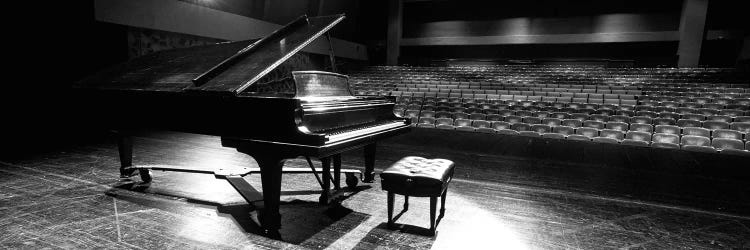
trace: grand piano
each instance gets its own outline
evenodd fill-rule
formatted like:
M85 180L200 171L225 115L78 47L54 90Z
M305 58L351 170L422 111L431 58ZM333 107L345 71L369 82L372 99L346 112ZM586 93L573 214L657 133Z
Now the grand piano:
M286 160L303 156L318 158L322 163L321 203L329 202L331 181L338 190L342 152L364 148L365 158L364 182L373 182L375 143L379 140L409 131L409 120L393 115L394 99L385 97L353 96L347 76L331 72L315 71L296 71L275 78L266 76L289 58L311 42L325 33L343 19L343 15L314 17L302 16L264 38L253 41L233 42L158 52L131 60L83 79L72 86L81 110L92 112L96 119L118 132L118 143L121 165L120 171L123 178L139 174L144 182L150 182L150 169L205 173L211 173L226 180L251 204L257 204L259 221L270 237L277 237L281 222L279 211L283 165ZM258 164L263 193L261 197L242 177L253 172L253 168L237 169L222 169L220 165L216 169L204 170L174 166L139 166L132 163L132 138L127 132L140 128L157 128L220 136L222 146L233 148L254 158ZM329 176L332 162L334 174Z

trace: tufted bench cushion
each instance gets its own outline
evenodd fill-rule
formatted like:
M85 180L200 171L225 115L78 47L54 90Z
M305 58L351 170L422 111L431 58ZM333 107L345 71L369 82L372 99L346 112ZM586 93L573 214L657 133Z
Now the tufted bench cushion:
M382 189L404 195L421 197L436 196L441 195L448 185L453 173L454 165L452 161L444 159L428 159L420 157L410 156L402 159L383 171L380 175L382 182Z

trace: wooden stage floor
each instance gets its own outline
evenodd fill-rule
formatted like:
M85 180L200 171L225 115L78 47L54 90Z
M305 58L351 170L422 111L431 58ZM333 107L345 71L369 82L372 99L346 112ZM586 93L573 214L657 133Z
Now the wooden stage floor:
M499 166L510 160L496 155L482 160L482 166L457 165L456 179L449 186L446 216L438 227L438 236L432 237L423 235L429 226L428 198L411 198L409 211L399 219L400 230L386 229L386 193L382 191L377 176L375 183L361 184L357 190L350 190L340 206L322 206L317 204L319 186L312 175L284 175L282 190L282 242L258 235L258 228L251 217L254 213L226 181L199 174L155 172L151 185L118 180L117 146L108 142L93 142L20 158L0 159L0 248L13 249L80 249L95 248L118 249L289 249L481 249L601 249L605 248L672 249L750 248L750 217L726 214L686 207L551 188L492 180L492 165ZM196 166L254 166L252 158L221 146L217 137L170 132L143 132L134 139L134 163L139 164L162 164ZM385 143L379 146L376 167L378 171L406 155L441 156L449 158L466 156L430 152L418 147L408 147ZM364 161L358 152L344 155L344 168L359 168ZM245 178L259 190L261 181L257 174ZM302 159L289 161L288 166L307 167ZM397 196L397 211L404 198Z

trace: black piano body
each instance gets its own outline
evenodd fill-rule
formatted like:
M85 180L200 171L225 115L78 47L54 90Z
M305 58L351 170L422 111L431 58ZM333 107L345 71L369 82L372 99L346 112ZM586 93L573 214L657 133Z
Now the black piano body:
M373 178L375 143L382 139L409 131L409 120L393 115L394 100L390 98L354 96L349 88L347 76L329 72L315 71L295 71L289 76L279 79L269 79L264 76L343 19L343 15L316 17L301 17L261 40L235 42L158 52L132 60L90 76L74 85L75 101L83 112L91 111L98 121L113 129L120 131L143 128L157 128L220 136L223 146L234 148L253 157L260 167L263 193L263 205L258 219L271 236L279 237L280 219L279 209L282 169L285 160L302 156L319 158L323 163L323 192L320 202L327 202L330 179L328 173L332 163L335 171L333 185L338 188L341 152L364 147L365 155L364 182L371 182ZM128 176L137 169L142 175L149 173L132 165L132 140L123 132L119 140L121 175ZM247 184L241 177L246 172L221 174L250 202L254 200L242 189Z

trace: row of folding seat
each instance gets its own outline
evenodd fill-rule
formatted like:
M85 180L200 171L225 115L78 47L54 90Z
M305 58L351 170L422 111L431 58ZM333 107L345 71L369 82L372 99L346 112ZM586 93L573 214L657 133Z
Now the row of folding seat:
M658 117L643 116L643 112L638 112L638 116L595 114L560 112L536 111L504 109L495 114L475 113L469 113L458 111L442 111L420 110L412 110L408 109L401 113L395 114L406 117L438 117L467 118L475 120L501 120L510 117L535 118L544 119L568 119L581 121L612 122L620 122L661 125L677 125L689 127L695 127L720 128L729 127L734 123L746 123L750 122L750 116L711 116L705 119L700 119L701 117L696 115L688 114L680 116L669 116L674 114L661 113Z
M433 123L420 121L416 127L427 128L433 128L476 132L521 135L562 139L589 141L608 143L617 143L626 145L647 146L690 150L706 152L722 152L746 155L750 155L750 141L744 142L740 139L724 137L710 137L690 134L654 133L634 130L626 131L611 129L598 129L586 127L577 128L565 126L558 126L552 127L540 124L496 122L489 123L489 121L458 119L452 122L448 119L439 119Z
M717 133L723 137L727 137L730 133L736 139L744 139L744 135L750 133L750 121L729 123L712 121L703 122L702 124L686 123L679 122L675 124L657 124L641 123L639 119L630 120L604 121L575 119L545 118L526 116L527 117L513 115L505 116L483 116L467 115L464 113L453 113L445 115L441 114L434 116L416 116L412 115L408 116L414 124L423 122L430 123L439 119L445 120L449 119L454 120L484 121L491 122L504 122L510 124L520 123L545 125L551 127L561 126L577 128L581 127L585 127L597 129L610 129L614 130L627 131L631 130L644 132L675 133L683 133L693 135L698 135L708 137L713 137Z
M538 102L528 101L502 101L498 102L442 102L436 103L430 102L420 103L400 104L394 105L394 111L399 110L447 111L458 112L476 113L489 114L496 114L504 112L504 110L540 112L538 111L551 112L556 112L575 113L591 115L597 114L602 115L642 116L654 119L659 118L685 119L698 121L709 120L732 122L734 117L740 117L750 115L750 111L734 109L713 109L703 108L699 109L685 108L671 109L673 108L644 106L585 103Z

